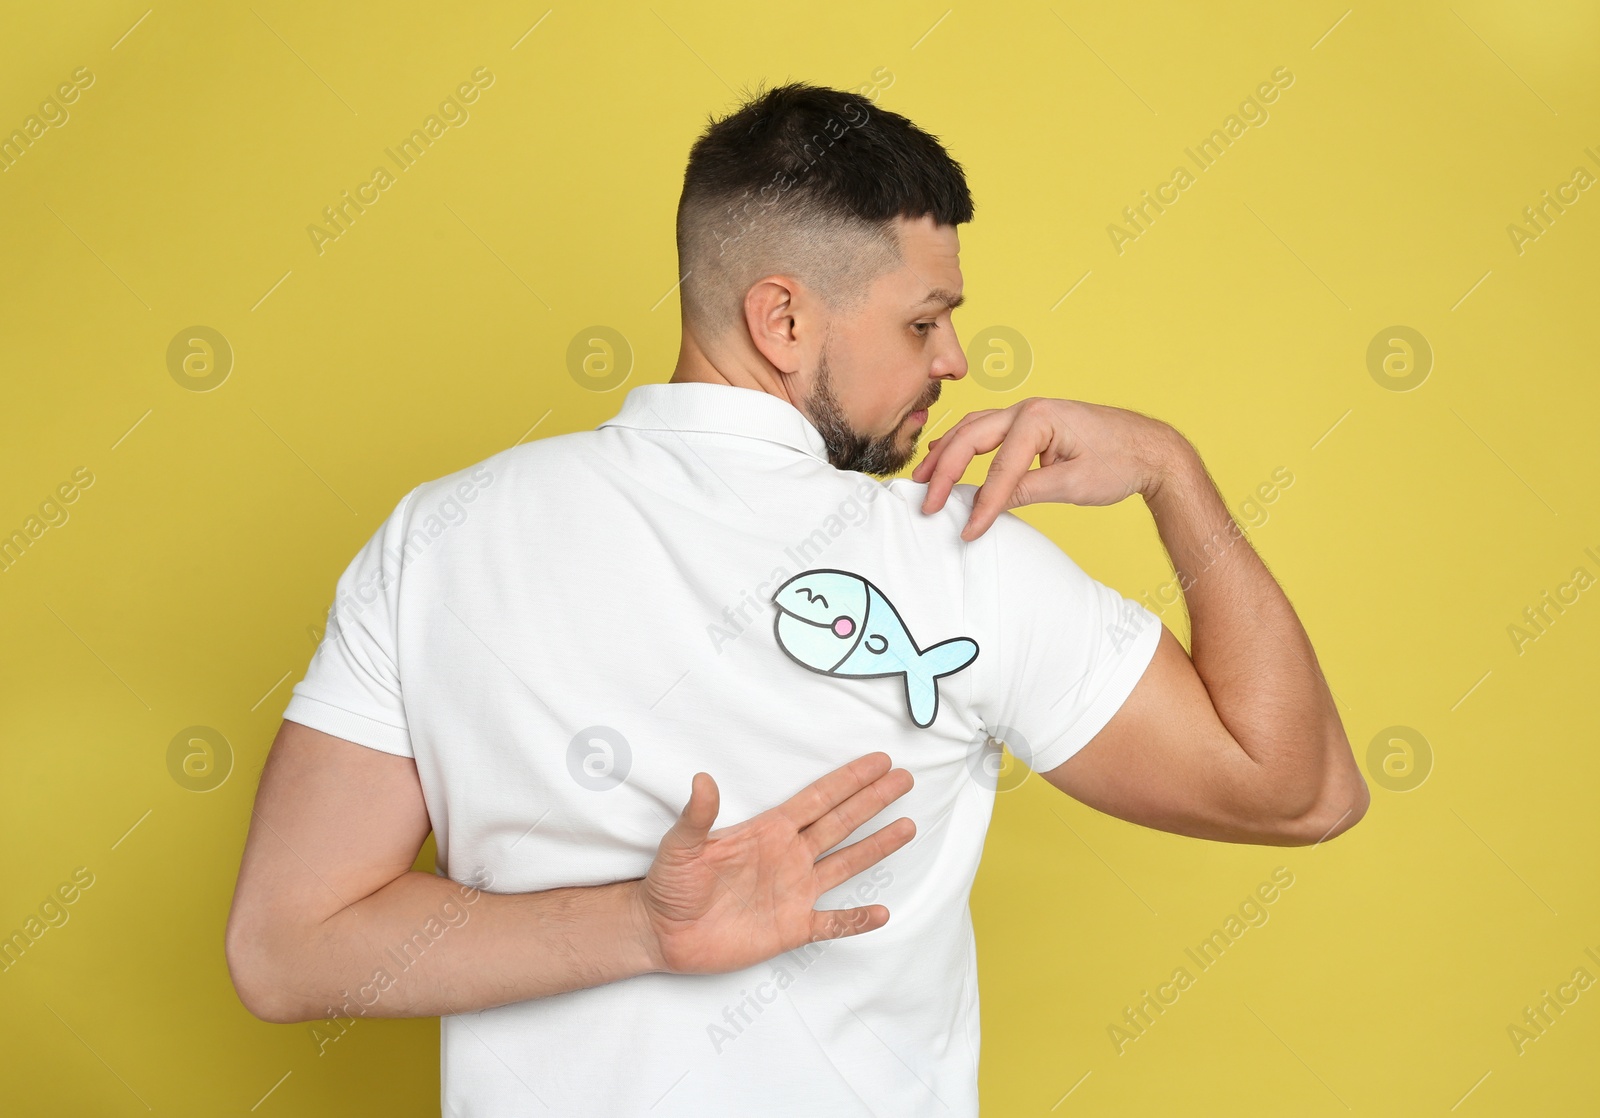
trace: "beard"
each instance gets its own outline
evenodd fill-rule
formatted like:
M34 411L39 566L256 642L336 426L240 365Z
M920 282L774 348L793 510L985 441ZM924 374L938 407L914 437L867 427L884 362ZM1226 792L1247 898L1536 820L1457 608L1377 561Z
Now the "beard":
M884 435L874 436L860 434L852 428L833 389L826 344L820 355L812 389L803 402L802 410L824 439L830 463L838 470L860 472L875 476L886 476L897 472L910 462L916 451L916 434L902 447L899 443L901 432L900 426ZM935 382L930 398L918 407L929 407L938 398L940 386Z

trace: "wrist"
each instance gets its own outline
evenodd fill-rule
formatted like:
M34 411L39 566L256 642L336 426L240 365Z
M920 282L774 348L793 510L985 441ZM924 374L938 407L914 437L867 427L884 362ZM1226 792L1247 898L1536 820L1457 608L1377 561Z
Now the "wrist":
M622 906L620 929L630 970L636 973L662 972L667 970L661 951L660 944L644 902L643 879L634 879L619 883Z
M1197 469L1202 469L1198 452L1188 440L1172 426L1163 423L1153 455L1153 465L1140 494L1148 505L1154 505L1164 492L1176 488L1182 479Z

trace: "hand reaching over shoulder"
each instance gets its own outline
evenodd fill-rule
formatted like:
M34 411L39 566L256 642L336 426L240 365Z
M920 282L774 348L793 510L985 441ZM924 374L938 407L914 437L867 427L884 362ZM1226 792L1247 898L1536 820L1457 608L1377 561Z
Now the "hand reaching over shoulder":
M1175 456L1193 450L1171 425L1134 411L1079 401L1031 397L1004 409L987 409L966 414L947 432L930 442L927 456L915 467L911 479L929 484L922 511L929 514L941 508L975 455L997 450L961 538L970 541L983 534L1006 509L1039 502L1062 502L1080 505L1112 505L1138 492L1148 499L1158 491Z

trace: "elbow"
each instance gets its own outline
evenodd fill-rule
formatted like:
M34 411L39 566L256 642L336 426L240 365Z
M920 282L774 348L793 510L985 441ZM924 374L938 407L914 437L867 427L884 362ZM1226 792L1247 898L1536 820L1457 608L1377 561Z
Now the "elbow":
M1366 781L1353 761L1342 768L1336 778L1330 779L1309 807L1281 820L1274 832L1273 841L1276 845L1313 846L1336 837L1356 825L1365 815L1370 804L1370 792Z
M297 1023L317 1019L316 1015L307 1013L301 1000L287 995L280 977L282 972L260 929L235 919L230 919L225 938L225 956L232 984L243 1007L260 1021L276 1024Z
M284 1004L258 992L247 992L245 988L236 986L241 1002L250 1013L259 1020L271 1024L292 1024L304 1022L312 1018L294 1011Z

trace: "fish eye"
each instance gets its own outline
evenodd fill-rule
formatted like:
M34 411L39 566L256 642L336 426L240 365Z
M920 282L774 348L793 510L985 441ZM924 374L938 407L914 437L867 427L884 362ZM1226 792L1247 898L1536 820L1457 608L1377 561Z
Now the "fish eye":
M873 634L866 639L865 646L868 651L877 654L881 654L886 651L888 643L886 637L880 634Z

